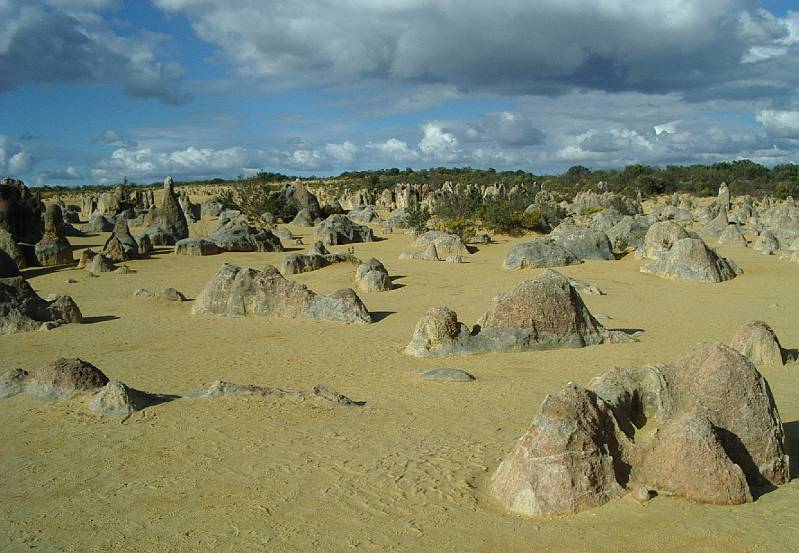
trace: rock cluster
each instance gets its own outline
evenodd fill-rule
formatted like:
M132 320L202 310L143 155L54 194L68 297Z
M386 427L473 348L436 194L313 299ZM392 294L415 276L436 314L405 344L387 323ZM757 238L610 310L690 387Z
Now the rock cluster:
M336 245L374 241L374 235L372 230L367 226L354 223L345 215L339 214L333 214L319 224L316 230L316 239L321 241L326 245Z
M52 204L48 206L44 215L44 233L41 240L35 244L35 254L38 261L41 266L58 266L73 263L73 259L72 248L65 235L63 216L61 208L58 204Z
M274 266L268 265L260 271L224 263L193 302L192 312L196 314L208 314L235 317L254 315L283 318L299 318L337 321L349 323L371 323L371 318L369 312L355 292L349 288L345 288L328 295L319 295L301 284L285 279Z
M355 279L357 283L358 289L364 292L378 292L387 291L393 289L393 283L386 268L380 261L375 258L371 258L366 262L359 265L356 270Z
M790 479L783 427L766 380L743 355L722 344L699 344L670 365L614 369L592 380L587 389L572 383L544 400L532 424L492 476L491 493L507 510L528 516L566 514L597 507L630 491L646 499L653 493L678 496L702 503L739 504L752 501L752 490L764 485L782 485Z
M301 273L315 271L335 263L350 262L357 262L354 256L348 252L332 253L327 249L322 241L318 241L304 254L290 254L283 259L281 265L281 271L284 275Z
M636 254L651 261L640 267L641 272L654 274L664 278L716 283L732 279L742 272L734 262L720 256L700 238L691 235L677 224L670 221L654 223L648 231L641 249Z
M189 237L189 231L187 219L181 207L174 189L174 184L171 177L166 177L164 181L163 196L160 206L151 208L144 220L146 227L141 234L148 236L153 245L174 245L177 241Z
M82 316L80 310L70 296L57 296L50 302L37 295L26 280L21 276L6 278L0 278L0 334L7 334L37 330L45 324L49 328L55 325L82 322Z
M429 310L417 324L411 341L405 349L405 353L419 357L455 354L468 354L486 351L506 352L574 347L580 347L610 342L629 341L634 339L624 333L605 329L590 313L577 292L566 277L553 270L546 270L536 278L522 282L509 292L495 297L493 308L484 314L472 330L458 320L456 313L446 307L436 307Z

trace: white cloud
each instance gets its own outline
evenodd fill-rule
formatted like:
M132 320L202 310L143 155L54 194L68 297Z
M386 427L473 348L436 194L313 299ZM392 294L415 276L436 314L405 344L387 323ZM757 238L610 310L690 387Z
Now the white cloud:
M326 144L324 149L326 154L337 162L344 165L352 164L359 152L359 148L350 141L346 141L340 144L330 143Z
M92 177L98 179L120 180L126 176L130 178L159 178L168 174L189 177L201 177L238 171L247 166L250 160L250 155L244 148L236 147L217 149L190 146L186 149L170 152L155 152L148 148L131 149L119 148L112 153L111 157L98 163L91 171Z
M799 139L799 111L785 111L765 110L756 115L756 119L762 124L769 135L782 138Z
M407 142L392 137L384 142L375 144L369 144L368 147L378 152L391 162L411 162L419 160L419 153L408 146Z
M432 161L445 162L453 162L462 158L462 153L458 146L458 142L453 133L445 132L442 127L434 123L428 123L423 126L424 135L419 144L419 149L424 156Z

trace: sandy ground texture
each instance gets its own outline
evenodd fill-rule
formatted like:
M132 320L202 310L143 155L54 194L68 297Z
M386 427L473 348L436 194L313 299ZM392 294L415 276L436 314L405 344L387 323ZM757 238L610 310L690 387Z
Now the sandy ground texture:
M799 348L799 326L796 321L799 266L740 247L719 247L746 271L741 277L721 284L691 284L642 274L634 257L563 268L561 272L599 286L607 296L582 296L594 314L607 314L606 327L644 330L639 343L536 352L416 360L402 353L420 316L431 306L447 304L468 324L474 324L494 296L539 271L504 271L500 263L514 239L483 246L462 265L398 259L399 253L410 249L411 237L397 233L386 240L353 246L359 258L380 258L401 287L386 293L359 294L378 320L370 326L254 317L235 319L191 315L191 303L166 304L133 297L134 289L174 287L193 299L223 261L259 268L268 263L278 265L285 253L232 253L206 257L178 257L163 247L150 259L128 262L136 274L104 274L96 279L80 269L25 271L39 294L64 293L74 297L86 318L85 324L0 338L0 369L35 368L61 357L81 357L134 388L180 395L218 380L298 389L324 383L366 406L329 408L269 398L183 399L149 408L124 421L91 413L84 398L43 405L21 395L0 402L0 551L94 552L252 551L320 553L333 551L499 553L532 552L786 552L799 550L799 486L796 480L745 505L733 507L699 505L662 496L642 505L628 497L573 516L529 520L507 514L496 506L487 492L490 475L531 422L543 397L572 380L583 384L610 367L668 361L699 341L727 341L745 320L764 319L775 329L785 348ZM799 366L763 370L771 386L799 467ZM323 293L353 284L353 266L343 264L291 277ZM443 367L461 368L478 376L474 383L423 382L420 370ZM70 240L79 247L102 247L105 235ZM296 229L310 245L312 229Z

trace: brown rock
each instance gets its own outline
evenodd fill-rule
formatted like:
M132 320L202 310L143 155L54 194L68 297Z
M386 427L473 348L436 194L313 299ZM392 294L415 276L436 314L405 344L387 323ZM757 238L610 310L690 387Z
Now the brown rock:
M732 339L730 346L745 356L756 366L783 366L785 361L785 354L775 333L769 325L762 321L751 321L744 324L738 331Z

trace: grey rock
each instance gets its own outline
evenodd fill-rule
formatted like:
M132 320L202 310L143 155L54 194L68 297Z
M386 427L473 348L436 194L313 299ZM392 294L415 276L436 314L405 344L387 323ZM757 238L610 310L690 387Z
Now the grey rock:
M465 371L458 369L441 368L437 369L431 369L422 373L421 377L425 380L459 382L467 382L475 380L475 377L471 374Z

